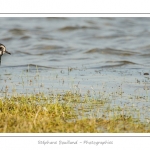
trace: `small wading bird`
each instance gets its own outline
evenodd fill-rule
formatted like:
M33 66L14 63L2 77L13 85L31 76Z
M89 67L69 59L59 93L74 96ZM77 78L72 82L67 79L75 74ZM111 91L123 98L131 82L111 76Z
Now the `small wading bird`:
M0 66L1 64L1 58L4 53L10 54L11 56L11 53L7 51L5 46L2 44L0 44Z

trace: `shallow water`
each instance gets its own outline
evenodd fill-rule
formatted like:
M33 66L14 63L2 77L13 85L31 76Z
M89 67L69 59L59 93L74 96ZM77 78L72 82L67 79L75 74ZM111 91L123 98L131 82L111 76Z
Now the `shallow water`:
M106 97L114 102L118 105L124 107L125 104L133 105L143 113L145 118L150 118L150 94L149 90L150 86L150 80L149 76L150 70L150 18L86 18L0 18L0 42L6 46L8 51L12 53L12 55L5 54L2 58L2 63L0 69L0 93L2 97L6 94L43 92L47 93L52 92L62 92L67 90L78 91L82 93L88 93L92 96L96 96L95 92L98 93L101 98Z

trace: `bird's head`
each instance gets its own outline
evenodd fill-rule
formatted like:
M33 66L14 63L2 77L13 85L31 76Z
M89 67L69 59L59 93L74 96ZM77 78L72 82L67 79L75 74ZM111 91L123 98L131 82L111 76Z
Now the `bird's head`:
M4 53L10 54L11 56L11 53L7 51L5 46L2 44L0 44L0 53L1 57Z
M4 53L10 54L11 56L11 53L7 51L5 46L2 44L0 44L0 66L1 64L1 58Z

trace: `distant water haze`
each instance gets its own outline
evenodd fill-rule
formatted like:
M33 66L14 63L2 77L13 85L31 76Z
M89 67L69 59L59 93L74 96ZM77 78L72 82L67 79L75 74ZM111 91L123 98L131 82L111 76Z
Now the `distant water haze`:
M0 18L0 30L1 34L0 41L6 46L8 50L12 52L13 56L12 57L4 56L2 66L12 67L21 67L29 65L27 64L39 65L45 67L63 68L72 67L78 67L82 65L86 65L89 69L113 67L138 68L148 67L150 63L149 55L150 57L150 18L90 18L85 18Z

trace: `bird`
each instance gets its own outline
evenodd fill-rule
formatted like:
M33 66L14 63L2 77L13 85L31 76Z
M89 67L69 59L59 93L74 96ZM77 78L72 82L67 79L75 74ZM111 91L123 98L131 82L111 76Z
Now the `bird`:
M7 51L5 46L2 44L0 44L0 66L1 64L1 58L4 53L6 53L10 55L11 55L11 53Z

